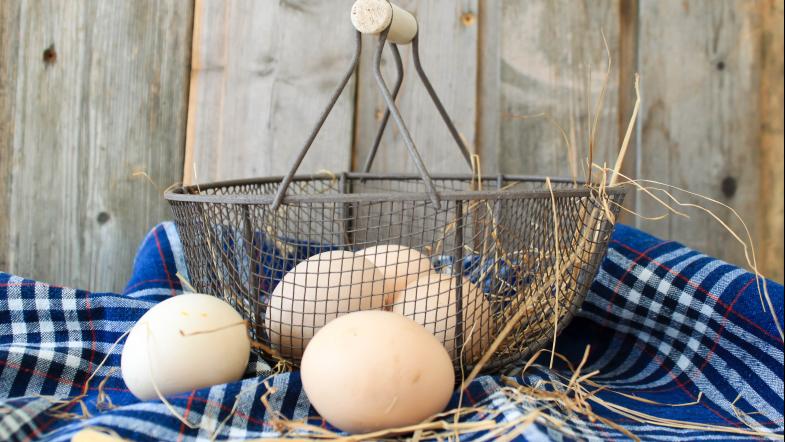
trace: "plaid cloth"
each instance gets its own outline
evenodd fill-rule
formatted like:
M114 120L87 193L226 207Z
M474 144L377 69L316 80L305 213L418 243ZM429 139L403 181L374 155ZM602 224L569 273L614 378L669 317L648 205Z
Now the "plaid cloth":
M782 440L783 432L783 342L769 313L762 310L753 274L670 241L662 241L620 224L616 229L607 256L578 316L559 338L557 350L576 364L589 344L592 348L583 372L600 371L593 379L607 389L596 396L637 411L667 418L765 431ZM96 293L55 286L0 272L0 440L68 440L83 427L108 427L128 439L176 441L259 438L281 435L266 417L278 412L291 419L309 418L311 422L325 426L305 397L297 371L268 378L276 393L269 395L269 410L258 400L268 389L261 382L271 374L265 361L252 357L244 381L179 394L170 399L175 409L199 428L191 429L172 416L160 401L139 402L127 391L119 372L121 344L112 350L113 343L153 304L183 291L175 273L187 274L181 243L172 223L163 223L152 230L139 248L132 279L122 294ZM463 405L482 404L499 412L498 422L512 422L541 405L535 400L512 403L500 392L504 379L496 375L476 378L463 397ZM642 423L594 404L594 411L645 440L742 440L740 435L668 428ZM616 440L628 438L610 424L578 420L568 428L553 429L540 422L519 430L518 438L532 441L573 439ZM563 367L547 370L547 361L515 377L516 382L529 385L570 372ZM783 319L783 286L766 281L781 324ZM78 396L87 386L87 394L80 402L64 403L57 400ZM702 393L698 404L676 407L659 405L695 402ZM487 433L461 435L467 439L482 439ZM470 415L464 420L478 420L484 416ZM649 399L648 403L618 393Z

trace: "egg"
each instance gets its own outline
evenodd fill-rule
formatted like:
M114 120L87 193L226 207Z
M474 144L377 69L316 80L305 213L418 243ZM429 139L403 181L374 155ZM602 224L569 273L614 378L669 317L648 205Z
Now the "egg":
M361 433L415 424L443 410L450 400L455 380L451 360L443 346L431 333L415 322L396 313L384 311L366 311L347 314L329 323L314 336L304 353L301 366L301 377L304 390L311 404L329 423L342 430L352 433Z
M275 349L284 357L299 358L312 336L325 324L343 314L363 310L383 309L385 302L385 288L382 274L367 260L349 251L336 250L317 254L298 264L284 276L271 295L266 314L266 324L269 338ZM391 303L393 294L391 293L387 303Z
M411 283L397 298L393 306L393 311L408 317L425 327L443 344L452 358L460 357L461 348L456 348L457 302L456 281L454 276L434 273L427 273ZM492 340L491 308L481 289L464 277L462 281L463 330L462 335L464 342L463 356L468 363L475 362L484 354Z
M364 257L373 263L383 274L387 285L385 290L397 292L403 291L410 283L418 278L422 274L432 271L432 267L429 259L416 250L399 245L379 245L360 250L357 254Z
M250 344L245 323L232 306L220 299L210 295L190 293L171 297L154 306L142 316L130 331L122 350L121 359L121 371L122 377L131 393L140 400L150 400L158 397L153 384L165 396L238 380L246 370L250 354Z

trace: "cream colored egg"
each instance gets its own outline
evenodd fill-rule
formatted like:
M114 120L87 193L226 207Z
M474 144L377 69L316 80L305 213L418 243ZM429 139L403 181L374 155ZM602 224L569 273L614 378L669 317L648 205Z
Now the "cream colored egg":
M384 276L387 290L391 289L395 292L402 292L412 282L418 278L421 274L432 271L432 267L429 259L416 250L399 245L379 245L360 250L357 254L364 257L370 261L381 271Z
M383 308L385 292L382 274L367 260L349 251L329 251L311 257L300 263L287 273L273 291L266 314L266 320L268 335L272 344L284 357L299 358L312 336L323 326L340 315L356 311L379 309Z
M457 302L456 281L454 276L432 273L427 273L411 283L396 299L393 311L408 317L425 327L444 345L451 357L459 357L461 348L457 348L456 332L457 328L456 309ZM492 342L490 305L480 288L463 277L462 288L463 322L461 335L464 342L463 349L464 360L468 363L474 362L482 356Z
M310 342L302 358L301 374L304 391L313 406L331 424L347 432L360 433L415 424L443 410L451 397L455 381L452 363L445 349L435 337L414 321L392 312L378 311L366 311L345 315L324 326Z
M121 369L122 377L132 394L142 401L157 398L154 384L164 396L239 380L247 368L250 352L250 344L245 323L231 305L214 296L190 293L171 297L154 306L140 318L131 330L124 344L121 357Z

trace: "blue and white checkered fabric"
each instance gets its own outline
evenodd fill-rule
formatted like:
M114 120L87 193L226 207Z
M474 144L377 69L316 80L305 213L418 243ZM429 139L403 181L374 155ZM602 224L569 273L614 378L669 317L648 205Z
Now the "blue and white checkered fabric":
M600 371L593 379L608 390L597 393L597 398L660 417L742 429L751 427L783 439L783 342L769 313L762 310L753 274L674 243L657 239L621 224L616 230L606 259L577 319L560 335L557 350L576 364L589 344L592 350L583 372ZM323 424L303 393L298 372L277 375L268 380L275 390L269 397L270 411L258 400L268 389L260 382L269 376L269 365L254 357L243 381L180 394L170 399L176 409L199 428L191 429L181 423L158 401L139 402L128 392L119 374L120 346L110 352L113 343L152 305L182 291L175 273L187 274L181 245L173 224L165 223L152 230L139 249L132 278L123 294L98 293L53 286L0 272L0 440L67 440L83 427L108 427L127 439L169 441L261 438L281 435L266 418L276 412L292 419L310 418L311 423ZM596 404L595 412L645 440L735 440L743 437L729 433L709 433L698 430L670 429L637 422L631 415L620 415ZM503 379L486 375L472 382L463 399L463 404L482 404L501 411L499 422L512 422L539 405L534 401L511 404L500 391ZM527 440L576 439L598 440L627 439L614 425L579 420L569 428L553 429L540 422L521 430L517 437ZM513 379L527 385L555 376L569 374L563 366L550 371L538 365ZM783 286L767 281L779 320L783 321ZM83 401L62 405L58 400L79 395L87 388ZM86 381L108 354L108 359L87 386ZM682 404L696 401L703 394L698 404L675 407L654 404ZM468 439L481 439L486 433L463 435ZM618 393L651 400L648 404ZM466 416L467 420L478 420L481 416Z

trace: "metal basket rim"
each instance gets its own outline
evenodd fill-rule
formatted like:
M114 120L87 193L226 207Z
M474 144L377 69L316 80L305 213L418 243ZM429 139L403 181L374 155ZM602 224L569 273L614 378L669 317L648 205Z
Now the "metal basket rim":
M232 186L275 183L281 183L282 176L267 177L221 181L185 186L180 185L167 190L164 194L165 200L184 202L230 204L251 204L272 205L275 194L264 194L207 195L193 192ZM442 200L530 199L550 198L552 193L557 198L584 197L592 195L592 189L585 187L585 181L562 177L550 177L552 183L575 184L576 189L535 190L502 190L498 189L478 191L440 191L439 195ZM287 195L284 199L283 203L330 203L383 201L430 201L429 193L424 192L393 192ZM376 174L346 172L336 175L324 174L297 175L292 181L307 181L331 179L343 181L348 179L385 180L421 180L420 176L415 174ZM494 175L483 177L483 181L495 181L546 182L546 176L522 175ZM434 174L433 180L470 180L476 177L470 174ZM604 192L613 195L626 194L626 188L618 187L608 188Z

